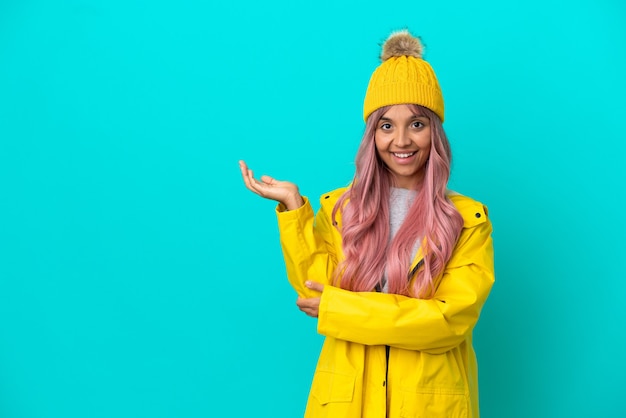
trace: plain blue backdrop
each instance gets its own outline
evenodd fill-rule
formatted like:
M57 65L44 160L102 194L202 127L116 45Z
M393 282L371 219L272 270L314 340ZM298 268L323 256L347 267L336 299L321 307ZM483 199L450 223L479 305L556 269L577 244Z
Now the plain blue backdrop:
M305 1L69 1L1 0L0 5L0 418L194 417L301 417L321 342L313 321L295 309L295 292L287 285L272 203L249 193L241 182L237 161L244 158L256 172L296 182L317 208L317 195L351 181L354 154L363 130L362 102L369 76L378 63L380 44L391 31L407 27L422 38L447 100L445 126L455 152L451 188L487 203L494 226L497 281L475 332L483 418L624 417L626 271L623 264L625 223L621 192L625 177L626 7L620 0L540 1Z

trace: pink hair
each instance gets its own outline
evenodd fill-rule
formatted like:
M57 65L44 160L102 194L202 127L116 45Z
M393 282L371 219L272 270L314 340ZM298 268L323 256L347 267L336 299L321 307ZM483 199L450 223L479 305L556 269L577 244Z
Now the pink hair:
M390 225L389 201L390 189L394 184L393 176L377 153L374 140L377 123L390 107L384 107L375 111L368 117L364 134L356 156L356 171L351 187L340 197L333 210L333 219L338 211L342 211L342 238L345 258L336 269L335 284L342 288L354 291L372 291L380 284L386 270L389 292L420 298L431 298L436 288L435 280L441 275L452 253L463 224L462 217L446 196L446 189L451 169L451 149L439 118L435 113L424 107L412 105L415 112L429 118L431 130L431 146L429 159L425 167L425 175L416 197L409 209L405 220L393 239L389 243ZM423 255L423 267L416 272L410 272L414 246L419 239Z

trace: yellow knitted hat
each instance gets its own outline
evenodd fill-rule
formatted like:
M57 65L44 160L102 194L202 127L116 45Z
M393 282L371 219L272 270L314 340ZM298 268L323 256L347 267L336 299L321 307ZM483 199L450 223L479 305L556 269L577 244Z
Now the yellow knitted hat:
M406 30L393 32L384 43L380 58L382 62L376 69L370 79L364 102L364 119L366 120L372 112L387 105L406 104L417 104L428 108L438 115L443 123L444 117L444 105L442 93L436 76L430 64L422 59L423 47L419 39L414 37Z

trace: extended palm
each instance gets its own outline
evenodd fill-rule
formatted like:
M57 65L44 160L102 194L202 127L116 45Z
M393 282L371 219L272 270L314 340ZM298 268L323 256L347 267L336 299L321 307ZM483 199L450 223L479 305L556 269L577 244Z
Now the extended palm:
M282 203L289 210L297 209L304 203L296 184L290 182L277 180L267 175L261 176L260 180L255 179L253 171L248 168L247 164L243 161L239 161L241 171L244 182L247 188L254 193L262 197Z

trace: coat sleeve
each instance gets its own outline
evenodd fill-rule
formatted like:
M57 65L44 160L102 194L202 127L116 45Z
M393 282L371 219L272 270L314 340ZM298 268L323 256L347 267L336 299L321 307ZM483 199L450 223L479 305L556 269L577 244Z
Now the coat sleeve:
M482 307L494 282L493 247L491 235L492 227L484 209L484 220L469 228L464 228L444 272L434 297L430 299L418 299L399 295L368 292L352 292L330 286L325 287L321 300L318 323L318 332L324 335L367 345L388 345L404 349L424 351L433 354L443 353L461 344L472 331L478 319Z
M309 200L305 197L303 206L295 210L287 211L280 205L276 209L280 236L280 241L286 267L288 280L299 296L306 297L320 297L319 293L306 288L305 281L312 280L326 285L331 282L333 272L337 264L337 257L329 213L322 207L315 216Z

